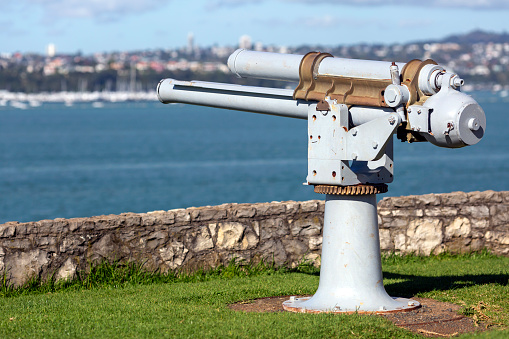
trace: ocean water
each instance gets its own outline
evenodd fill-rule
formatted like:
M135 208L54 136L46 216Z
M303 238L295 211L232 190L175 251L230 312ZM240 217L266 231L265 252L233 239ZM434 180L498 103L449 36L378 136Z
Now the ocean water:
M62 217L80 217L127 212L142 212L235 202L242 203L293 200L324 199L323 195L313 193L312 187L301 185L305 180L307 168L307 121L302 120L184 105L164 105L157 102L137 103L105 103L101 109L85 103L67 107L62 104L48 104L24 110L0 106L0 223L11 221L32 221ZM482 141L477 145L460 149L439 148L428 143L406 144L395 139L395 175L387 193L378 197L459 191L491 190L509 190L508 100L492 93L474 93L487 115L487 131Z

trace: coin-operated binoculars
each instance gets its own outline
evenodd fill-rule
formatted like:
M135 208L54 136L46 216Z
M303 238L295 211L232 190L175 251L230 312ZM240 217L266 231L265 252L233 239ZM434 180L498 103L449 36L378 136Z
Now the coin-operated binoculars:
M310 298L291 298L283 303L285 310L297 312L390 312L411 310L420 306L417 301L389 296L383 287L376 201L376 194L387 192L387 184L393 181L393 135L407 142L428 141L440 147L456 148L476 144L483 137L486 126L485 114L476 101L460 91L463 81L458 75L449 72L432 60L413 60L405 64L401 63L336 58L327 53L312 52L302 56L250 51L239 49L228 58L228 66L238 77L250 77L299 82L295 90L256 87L194 81L188 82L166 79L162 80L157 87L158 99L164 103L184 103L297 118L308 120L308 164L307 185L314 185L314 191L326 195L325 205L320 280L316 293Z

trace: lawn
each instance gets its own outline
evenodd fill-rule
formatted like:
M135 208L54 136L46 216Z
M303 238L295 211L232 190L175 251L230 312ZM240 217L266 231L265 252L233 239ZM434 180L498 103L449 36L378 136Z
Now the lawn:
M316 290L319 278L317 269L304 265L292 270L264 265L253 266L234 264L208 272L200 272L190 275L163 275L144 272L138 265L123 266L118 264L110 265L104 263L97 266L87 275L81 274L75 281L64 284L41 284L37 280L19 290L4 286L0 288L0 337L12 338L35 337L59 338L64 337L124 338L135 337L314 337L367 338L412 338L421 336L397 327L382 317L369 315L297 314L285 312L277 313L248 313L231 311L226 305L239 301L271 296L311 294ZM443 255L427 257L390 255L383 258L384 283L389 294L400 296L417 296L452 302L463 306L462 313L489 327L489 332L480 333L479 337L509 337L509 258L495 256L488 253L462 255Z

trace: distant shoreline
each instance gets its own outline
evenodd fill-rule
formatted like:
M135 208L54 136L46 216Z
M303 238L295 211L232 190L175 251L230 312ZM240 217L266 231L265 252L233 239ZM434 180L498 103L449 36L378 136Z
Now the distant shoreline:
M147 92L141 91L105 91L83 92L44 92L34 93L12 92L5 90L0 90L0 107L4 107L8 106L23 109L30 107L37 107L44 103L62 103L70 107L75 103L91 103L99 105L104 102L112 102L110 103L123 102L142 101L155 102L159 101L158 100L155 88L154 91ZM462 91L469 93L479 91L490 91L496 93L501 97L505 97L509 96L509 88L496 84L492 86L485 86L467 85L463 86Z
M50 93L46 92L36 93L27 93L3 91L0 90L0 107L5 106L10 106L16 108L38 107L43 103L63 103L71 107L75 103L90 102L94 103L107 102L151 101L157 101L157 95L155 90L151 92L137 92L123 91L109 92L105 91L99 92L56 92Z

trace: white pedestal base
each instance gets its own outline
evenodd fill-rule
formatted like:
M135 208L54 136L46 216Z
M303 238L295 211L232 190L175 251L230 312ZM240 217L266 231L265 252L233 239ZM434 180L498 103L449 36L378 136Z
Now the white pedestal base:
M390 297L386 292L383 285L376 201L376 194L351 196L339 195L327 195L325 205L321 266L319 287L313 297L307 298L292 298L282 304L286 311L318 313L323 312L341 312L378 313L407 311L420 307L420 303L414 300Z

